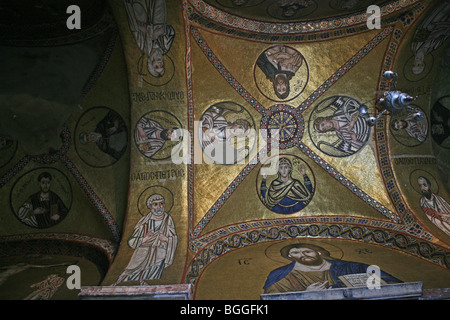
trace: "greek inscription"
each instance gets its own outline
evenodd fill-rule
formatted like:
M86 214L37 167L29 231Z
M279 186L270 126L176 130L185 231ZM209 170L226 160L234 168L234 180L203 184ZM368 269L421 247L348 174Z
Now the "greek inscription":
M185 178L185 173L184 169L169 169L171 170L151 171L147 171L135 172L131 173L131 181L150 181L152 180L171 179Z
M148 91L146 92L132 92L131 94L131 98L133 102L142 103L140 102L157 101L184 101L184 92L182 91L168 91L156 92Z

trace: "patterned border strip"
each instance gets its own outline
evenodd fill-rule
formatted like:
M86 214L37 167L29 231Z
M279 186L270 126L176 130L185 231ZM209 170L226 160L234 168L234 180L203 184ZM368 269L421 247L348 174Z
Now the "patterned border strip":
M111 38L110 38L103 54L99 62L92 73L89 79L83 88L81 98L80 100L84 99L100 77L109 61L113 51L116 46L116 43L119 36L118 30L116 24L113 27Z
M385 29L375 37L317 89L314 93L299 106L298 112L302 112L318 98L333 84L369 53L374 48L386 38L392 32L393 28L392 26ZM248 102L259 112L265 116L268 111L249 94L227 70L220 61L214 54L196 28L191 27L192 35L203 52L216 69L241 96ZM192 236L197 237L226 201L244 178L249 174L256 164L254 161L251 161L233 181L200 221L194 228ZM356 187L356 192L360 197L362 193L364 199L370 199L365 202L371 204L384 215L395 221L399 221L398 217L393 213L384 211L389 211L358 188L352 183L346 179L340 182L352 191ZM306 147L301 142L299 145ZM313 152L308 148L308 153ZM313 157L318 157L315 153Z
M339 182L362 200L367 204L392 221L396 223L400 223L402 222L399 216L395 213L389 210L358 187L334 168L308 147L300 141L298 148L307 156L317 164L321 167Z
M274 42L278 43L283 42L315 42L323 40L331 40L354 35L355 34L368 31L366 24L355 27L350 27L327 31L305 34L256 34L249 31L240 31L228 26L228 28L223 25L212 22L204 18L196 13L192 13L189 17L190 20L196 23L196 24L205 28L231 36L246 39L251 41ZM398 17L394 16L382 19L382 25L394 24Z
M184 276L184 282L193 284L195 286L198 278L208 265L225 254L237 249L241 249L248 246L267 242L297 239L338 239L364 242L402 251L447 269L450 269L450 252L439 246L432 243L422 242L414 237L397 233L390 230L385 230L364 226L357 226L338 224L329 225L318 223L307 225L296 225L294 221L285 221L285 225L275 226L269 229L255 229L248 231L243 231L217 239L206 248L196 253L195 257L191 261L188 271Z
M120 243L121 236L121 232L119 227L115 221L114 218L100 198L96 194L77 168L74 163L69 160L66 156L62 156L61 161L67 168L72 174L82 189L86 194L91 202L94 206L100 213L102 217L106 223L116 241Z
M87 235L83 235L72 233L28 233L30 234L9 235L0 237L0 244L14 241L33 240L43 240L41 239L49 240L70 241L78 243L85 243L99 248L104 251L107 255L111 263L117 251L117 244L107 240L93 237ZM10 255L12 253L8 251L6 255Z
M75 257L86 259L94 263L102 273L102 278L107 272L112 262L117 249L116 245L103 239L94 238L87 235L50 233L48 234L32 234L8 236L0 238L0 257L4 258L14 256L37 255L53 255Z
M212 219L229 198L234 191L238 188L240 184L254 168L258 162L254 159L248 163L245 167L239 174L229 185L218 199L203 217L197 225L193 229L193 238L198 237L199 235L205 227ZM194 243L193 239L191 239L191 242ZM193 250L197 250L193 247L192 248Z
M387 117L383 115L377 122L374 128L375 136L375 145L381 176L384 182L386 190L390 198L398 213L402 216L405 223L410 226L415 226L415 233L423 238L433 238L429 232L425 231L425 228L419 225L404 200L394 177L391 160L389 154ZM400 28L396 27L391 38L383 59L382 69L382 73L387 70L391 70L393 65L404 35L407 33L408 29L413 26L412 22L425 11L424 5L418 4L408 13L408 17L400 20L405 30L403 32ZM381 77L377 89L384 91L389 88L388 82Z
M306 99L298 108L302 111L306 110L310 106L323 94L344 75L363 59L372 50L377 46L392 33L394 27L389 26L377 35L371 40L369 42L341 67Z
M216 8L206 3L202 0L189 0L192 6L198 11L200 16L217 22L225 26L254 33L275 34L302 34L314 32L329 31L344 28L354 27L360 24L365 24L367 20L367 16L366 12L334 18L312 21L281 23L277 23L254 20L233 15ZM380 7L382 17L388 15L392 14L420 1L421 0L396 0L384 5Z
M30 158L29 156L25 156L16 164L5 173L0 179L0 188L1 188L7 183L15 176L30 162Z
M189 132L193 133L195 129L194 126L194 103L193 99L191 53L190 28L190 23L186 16L188 12L186 8L187 4L183 1L183 10L185 26L185 33L186 49L185 56L186 64L185 62L186 82L187 98L188 128ZM194 171L195 167L191 160L191 162L187 164L187 191L186 198L188 202L188 239L192 239L192 228L194 216L194 186L195 188L194 179ZM194 159L194 139L191 135L191 151L190 155L191 159ZM190 249L186 248L187 252ZM186 252L186 257L189 255Z

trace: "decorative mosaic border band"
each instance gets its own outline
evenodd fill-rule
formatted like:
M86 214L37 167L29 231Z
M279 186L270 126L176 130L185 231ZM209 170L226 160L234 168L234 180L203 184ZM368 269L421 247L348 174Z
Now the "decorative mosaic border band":
M388 194L399 215L403 218L403 222L409 226L415 226L414 230L417 236L426 239L433 238L430 233L426 231L425 227L416 219L413 216L402 196L393 173L392 163L389 154L387 116L379 117L379 119L374 127L375 139L375 147L377 156L378 164L385 187ZM425 10L424 6L421 4L414 7L414 10L409 12L409 18L403 20L395 27L383 59L382 72L392 69L395 59L404 36L413 25L412 21L416 20ZM387 90L389 86L388 82L384 79L380 77L378 86L378 90L383 91ZM399 27L402 26L404 31Z
M194 106L193 97L191 56L190 23L186 16L187 11L185 2L183 2L183 10L185 25L185 31L186 51L185 56L186 62L185 64L187 99L188 129L190 133L194 133ZM188 239L189 239L188 243L191 243L192 237L192 227L194 216L194 173L195 167L192 162L187 164L187 192L186 196L188 203ZM190 155L191 159L194 159L194 140L192 135L191 138L191 151Z
M355 14L341 16L336 18L332 18L313 21L279 23L259 21L241 17L226 12L212 6L201 0L188 0L198 13L198 15L191 14L190 19L195 19L200 21L201 24L207 24L200 19L209 19L223 25L223 26L258 34L280 34L284 35L295 34L305 34L315 32L331 31L344 28L354 28L362 23L366 28L367 15L365 11ZM404 9L420 1L421 0L399 0L392 1L380 7L382 17L389 15Z
M103 239L94 238L86 235L58 233L48 233L44 234L40 233L38 234L33 234L6 236L0 238L0 257L5 257L27 255L51 255L68 256L84 258L96 264L104 275L106 274L117 250L116 245Z
M116 44L119 35L116 24L114 26L111 37L109 40L105 50L99 62L95 68L89 79L83 88L82 95L80 100L84 99L100 77L104 70L111 56Z
M351 58L342 66L329 78L307 98L298 108L302 111L306 110L310 106L324 93L335 83L344 75L363 59L372 50L391 34L393 30L393 26L388 26L381 32L370 41L357 53Z
M393 31L393 27L389 26L382 31L367 44L345 64L319 87L315 92L298 107L298 111L301 112L305 110L338 80L354 66L364 58L368 53L385 39ZM251 105L264 116L268 111L254 98L250 94L246 89L242 87L239 83L230 73L215 55L201 35L198 29L190 27L192 34L197 44L205 55L225 80ZM299 149L311 158L333 176L346 187L368 204L393 221L398 223L401 222L398 216L370 197L353 183L344 177L305 145L299 141L298 145ZM253 159L233 181L195 227L192 232L193 238L198 237L201 232L227 200L240 183L252 170L257 165ZM196 248L193 244L192 249Z
M201 35L198 29L194 27L191 27L191 33L195 40L197 44L208 59L214 67L220 74L232 87L237 92L256 110L261 114L265 116L266 110L245 88L244 89L241 85L226 68L222 63L215 55Z
M343 175L340 173L328 163L307 146L301 142L298 144L298 148L307 156L323 169L327 172L344 186L368 205L372 207L380 213L392 221L396 223L400 223L402 222L400 218L397 214L391 211L384 206L380 203L371 197Z
M82 189L86 194L91 202L97 210L101 215L112 234L115 240L119 242L121 238L121 231L118 226L114 219L114 218L105 205L93 190L86 180L82 175L76 166L64 155L61 159L62 162L72 174Z

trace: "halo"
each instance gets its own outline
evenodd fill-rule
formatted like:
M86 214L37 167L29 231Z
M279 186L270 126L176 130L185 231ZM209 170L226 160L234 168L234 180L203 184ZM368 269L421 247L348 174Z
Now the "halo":
M425 142L426 139L421 142L414 138L408 135L408 134L405 130L395 131L391 128L394 121L398 120L402 120L409 115L410 112L404 111L396 115L392 115L389 121L389 129L392 135L397 142L403 145L408 147L412 147L420 145ZM418 106L412 103L410 106L423 112L426 122L426 130L425 135L427 139L428 136L429 127L428 124L428 118L423 110Z
M128 125L127 126L121 114L115 110L107 106L98 105L100 106L95 106L88 109L79 117L75 126L74 141L75 150L80 159L86 164L91 167L98 168L105 168L111 166L120 160L128 147ZM126 141L121 152L120 158L116 159L110 155L100 150L95 143L90 144L88 143L84 143L79 139L81 134L90 132L95 130L98 123L102 121L105 117L111 111L117 114L121 123L127 128L125 131L126 137Z
M263 96L272 101L286 103L298 97L303 93L306 88L309 81L310 75L309 66L304 55L297 49L293 47L284 45L298 52L301 56L303 60L302 64L290 81L291 92L290 92L288 97L282 99L276 96L276 95L273 91L273 86L271 82L267 78L261 68L257 66L256 60L253 69L253 73L254 81L258 90ZM262 52L260 54L257 59L262 55L269 49L279 45L272 45L267 48ZM295 85L296 81L300 84Z
M141 55L137 62L137 68L138 74L142 75L142 80L146 83L150 85L159 87L165 85L171 81L174 76L175 70L175 66L173 61L171 57L167 54L163 56L165 64L166 69L164 74L162 77L158 78L151 75L149 73L147 70L145 57L146 59L147 55ZM166 63L167 59L170 63Z
M142 216L146 215L149 211L146 204L148 197L154 194L159 194L163 196L165 201L165 213L169 213L173 207L174 199L172 192L167 188L162 186L156 185L158 186L151 186L145 189L139 196L137 202L137 207L138 211Z
M416 82L421 80L428 76L428 75L431 71L434 63L434 58L431 52L425 56L424 61L425 66L423 71L419 74L414 74L412 71L413 62L415 58L413 54L405 63L403 67L403 74L406 79L412 82Z
M295 244L309 244L318 246L323 248L329 252L331 257L339 260L343 258L344 254L341 248L338 247L325 242L320 241L315 239L307 238L300 238L292 240L282 240L272 244L266 247L264 251L266 257L275 262L285 264L290 261L285 259L280 255L280 250L284 247L288 245Z
M52 185L51 190L56 193L68 209L67 215L69 215L73 202L73 190L69 180L65 173L56 168L50 167L40 167L29 170L19 177L14 183L10 191L10 207L15 216L20 222L29 227L39 229L47 229L48 227L43 228L30 225L20 219L18 215L19 209L29 196L33 194L38 190L37 179L39 175L44 172L49 172L52 177ZM61 223L64 220L60 220L57 224Z
M416 169L410 173L410 184L415 191L419 194L422 195L422 193L419 186L417 181L418 177L423 176L429 180L431 184L431 190L434 194L438 194L439 190L439 185L437 181L433 175L426 171L420 169Z
M150 111L142 115L136 123L133 130L136 131L137 125L140 120L145 117L150 117L151 120L156 121L165 128L172 127L177 127L180 129L184 129L181 123L176 116L169 112L158 109ZM154 160L166 160L171 158L172 151L177 153L182 146L180 142L183 138L182 132L178 141L172 141L168 140L163 148L162 148L150 157L146 156L145 153L138 145L135 138L133 138L135 145L141 154L147 158ZM173 150L173 147L177 147L177 151Z

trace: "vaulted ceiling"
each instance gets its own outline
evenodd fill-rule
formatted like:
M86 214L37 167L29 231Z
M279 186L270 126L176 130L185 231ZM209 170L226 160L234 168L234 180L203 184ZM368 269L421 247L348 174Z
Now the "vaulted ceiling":
M359 259L383 266L408 281L424 281L429 288L450 286L449 235L430 220L420 206L421 191L416 183L419 175L430 174L434 192L449 201L449 146L431 137L431 109L438 102L448 108L448 40L427 56L427 68L421 76L409 72L415 30L440 1L367 1L167 0L168 20L175 30L175 41L168 56L172 64L172 78L160 83L148 81L137 75L139 54L130 31L123 2L118 0L75 1L63 0L18 1L8 0L0 5L0 134L10 145L0 150L0 299L42 298L32 285L53 279L60 281L49 299L76 299L77 292L61 284L67 279L66 266L77 264L83 271L83 285L111 285L126 266L132 253L126 242L137 220L138 202L145 189L155 185L172 190L175 220L179 241L175 263L156 284L192 283L198 299L233 298L215 290L211 283L227 284L227 277L237 282L240 272L223 273L234 268L251 276L243 282L248 290L240 293L236 285L230 285L228 292L238 298L258 299L260 292L256 277L263 282L268 270L282 264L275 256L280 244L305 239L313 243L315 239L349 259ZM137 150L134 138L135 125L142 114L157 110L175 115L182 126L193 132L193 124L209 106L232 100L245 108L256 128L269 128L280 110L292 113L297 125L296 138L282 146L282 153L304 164L313 176L314 197L305 209L292 215L281 215L261 205L259 165L216 166L177 167L155 158L146 158ZM386 116L373 128L364 149L349 157L339 157L320 147L311 132L310 122L318 106L334 96L351 97L361 102L370 101L387 86L381 73L389 68L399 72L398 88L420 97L415 103L428 116L429 132L420 143L404 135L395 136L390 128L391 116ZM257 81L256 57L265 49L276 44L292 46L301 52L309 66L301 93L291 99L277 100L263 93ZM38 177L45 172L51 173L51 190L57 190L69 213L58 224L44 226L27 224L20 216L21 209L40 188ZM80 138L83 131L94 127L115 111L125 130L125 149L117 156L98 152L95 145L84 146ZM371 3L382 7L382 29L367 30L366 9ZM73 3L81 8L81 30L71 30L66 27L67 7ZM152 98L151 94L182 92L182 98ZM400 272L406 265L412 269L407 273ZM375 113L373 102L366 105ZM292 6L283 9L282 2Z

